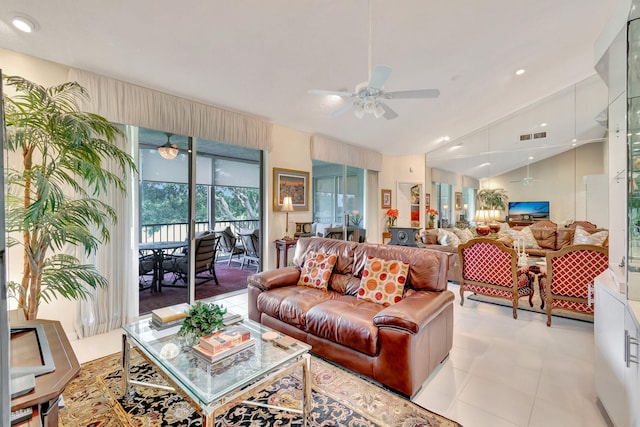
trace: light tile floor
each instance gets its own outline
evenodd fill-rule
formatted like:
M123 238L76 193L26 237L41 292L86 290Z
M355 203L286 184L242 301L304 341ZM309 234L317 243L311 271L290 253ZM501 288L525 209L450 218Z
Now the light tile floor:
M428 409L449 417L468 427L480 427L523 426L534 427L609 426L596 403L593 376L594 340L592 323L554 317L551 328L546 326L546 315L519 310L517 320L512 319L511 308L467 300L462 308L459 304L459 289L457 285L449 285L456 296L453 347L449 357L424 385L413 401ZM121 351L121 329L109 333L72 342L76 354L81 363ZM214 301L225 305L230 311L247 316L247 294L243 293Z

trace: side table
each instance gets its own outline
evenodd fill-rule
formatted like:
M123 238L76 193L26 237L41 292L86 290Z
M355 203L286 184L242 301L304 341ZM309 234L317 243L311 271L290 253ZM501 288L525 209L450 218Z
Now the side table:
M284 259L283 266L286 266L288 261L288 253L289 249L295 247L297 243L297 239L278 239L274 241L276 249L276 268L280 268L280 259L281 251L285 252L284 253Z

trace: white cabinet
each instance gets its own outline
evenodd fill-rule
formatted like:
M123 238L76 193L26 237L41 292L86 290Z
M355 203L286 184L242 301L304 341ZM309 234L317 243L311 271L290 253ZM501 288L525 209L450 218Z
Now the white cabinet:
M595 345L595 384L597 395L615 426L624 427L629 426L640 427L640 378L638 360L639 353L638 338L640 338L640 327L632 309L625 296L618 291L609 271L605 271L602 275L598 276L595 283L595 312L594 323Z

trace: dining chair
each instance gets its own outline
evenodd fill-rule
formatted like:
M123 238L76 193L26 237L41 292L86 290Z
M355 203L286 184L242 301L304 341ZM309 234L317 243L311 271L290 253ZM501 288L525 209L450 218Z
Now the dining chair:
M219 285L215 270L215 260L220 240L220 237L213 233L206 233L195 239L195 271L196 279L204 279L195 283L198 285L214 279L216 285ZM175 256L163 262L163 266L166 271L170 271L174 273L174 277L173 284L175 285L179 279L185 283L184 287L188 283L189 271L189 255L187 250L182 256ZM198 275L207 271L209 275L204 277Z
M220 242L219 247L221 252L228 257L227 262L228 267L231 262L233 257L236 256L236 259L239 263L240 259L240 255L244 254L244 249L238 246L237 245L237 239L234 235L229 226L224 229L220 230L214 230L213 233L220 237Z
M569 245L558 251L550 252L546 255L546 276L539 277L542 302L542 309L546 304L547 326L551 325L552 313L553 309L563 309L594 316L594 278L608 268L608 248L595 245Z
M517 267L517 252L494 239L486 238L470 239L467 243L458 245L459 258L461 262L461 274L460 289L461 305L464 305L464 292L468 291L489 296L507 299L512 301L513 311L513 318L517 319L518 300L523 297L529 296L529 304L533 308L533 286L529 275L527 266Z
M259 234L259 230L257 229L255 230L241 230L238 234L242 242L244 248L244 252L242 258L241 269L244 269L245 261L247 262L247 266L253 262L256 266L256 269L259 270L260 266L260 257Z

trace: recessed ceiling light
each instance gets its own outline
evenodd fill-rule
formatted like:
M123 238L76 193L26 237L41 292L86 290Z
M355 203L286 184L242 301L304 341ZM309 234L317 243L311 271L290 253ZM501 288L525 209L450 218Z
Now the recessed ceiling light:
M545 123L541 123L540 126L542 127L546 127L547 125L546 121Z
M574 138L573 137L572 142L577 142L577 140L578 139Z
M444 141L449 141L450 139L450 137L448 136L443 136L442 139Z
M462 144L458 144L451 146L449 150L456 150L462 147Z
M524 74L525 73L525 69L521 69L523 68L517 70L516 69L515 74L519 76Z
M572 146L574 147L578 144L575 143L573 143Z
M529 160L533 160L535 158L533 156L529 156L528 158Z
M19 30L26 33L30 33L38 29L34 19L21 15L17 15L12 18L12 25Z
M484 163L480 165L478 166L480 167L484 167L489 166L492 164L489 162L485 162L487 163Z

